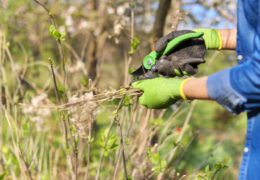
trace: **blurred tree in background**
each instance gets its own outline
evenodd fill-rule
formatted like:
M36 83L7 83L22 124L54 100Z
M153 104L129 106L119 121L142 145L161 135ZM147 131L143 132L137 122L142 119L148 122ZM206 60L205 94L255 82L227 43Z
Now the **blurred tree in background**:
M126 96L123 101L117 98L101 104L86 104L81 108L75 107L68 110L58 110L51 107L61 103L71 102L90 97L103 90L109 92L129 85L132 79L130 72L141 65L143 57L152 50L153 44L157 39L173 30L179 29L208 28L232 28L236 26L236 1L232 0L159 0L105 0L38 0L51 12L49 13L33 0L0 0L0 165L0 179L125 179L127 174L127 179L236 179L241 158L246 126L246 119L244 115L234 116L212 101L180 102L165 110L149 110L137 104L136 98ZM209 51L206 56L207 63L201 65L197 76L207 75L236 64L236 54L232 51ZM65 40L58 40L51 36L48 29L52 23L49 15L54 17L57 32L66 34ZM64 56L66 74L63 73L62 60ZM56 78L56 88L52 77Z

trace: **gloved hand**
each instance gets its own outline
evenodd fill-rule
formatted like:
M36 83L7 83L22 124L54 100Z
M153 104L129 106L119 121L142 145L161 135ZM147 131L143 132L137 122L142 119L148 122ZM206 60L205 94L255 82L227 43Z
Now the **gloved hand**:
M216 50L216 49L221 50L222 48L222 39L220 34L218 30L216 29L195 29L193 30L187 30L173 31L167 35L159 39L155 44L155 50L158 52L162 52L165 48L168 42L175 38L179 36L187 33L198 32L202 32L205 34L201 37L203 37L204 42L198 42L198 39L201 40L203 39L199 38L198 38L196 43L194 41L193 44L186 44L186 46L190 46L195 44L200 45L198 44L205 43L207 51L211 49ZM181 41L180 43L182 43Z
M183 41L179 42L179 45L170 52L167 56L163 56L159 59L158 64L158 73L164 76L175 77L173 76L193 75L197 73L198 69L198 65L205 62L204 58L206 51L206 47L203 38L193 38L191 39L184 39ZM155 44L155 51L159 52L159 53L163 52L168 42L177 37L184 34L190 33L194 33L194 31L186 30L183 30L179 31L174 31L167 35L159 39Z
M204 33L203 38L205 42L206 48L206 49L211 50L221 50L222 48L222 39L220 34L218 30L216 29L195 29L192 31L198 32L202 32Z
M182 80L184 79L168 78L158 77L158 78L142 80L132 83L132 86L139 89L143 91L143 94L139 99L140 104L152 109L159 109L166 108L173 104L180 99L186 99L186 98L183 92L183 87L185 83L188 79Z

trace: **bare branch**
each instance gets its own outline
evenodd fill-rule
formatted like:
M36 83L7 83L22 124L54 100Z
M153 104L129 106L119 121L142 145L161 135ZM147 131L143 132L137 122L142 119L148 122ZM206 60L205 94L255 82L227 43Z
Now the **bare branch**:
M222 10L217 7L213 8L216 10L219 15L228 20L232 22L236 21L235 20L235 18L229 14L225 13L226 12ZM196 3L203 5L205 8L209 9L212 7L208 4L207 3L207 2L201 0L197 0Z
M51 22L55 27L56 29L57 27L57 26L54 18L52 14L45 4L44 4L41 2L37 0L34 0L34 2L41 6L47 13L49 16Z
M120 134L120 142L121 148L122 154L121 152L123 160L123 164L124 170L125 180L127 180L127 174L126 163L124 149L124 143L123 139L122 130L119 118L118 117L118 110L115 116L115 121L117 122L117 126Z
M95 180L98 180L99 178L101 168L104 156L105 149L104 147L103 149L101 153L100 158L100 159L97 171ZM116 121L116 117L118 115L115 115L115 117L111 120L110 125L108 130L107 135L105 139L104 146L105 147L107 144L111 130L115 121ZM123 104L125 97L125 95L120 101L115 112L117 114L119 113L119 111L121 108Z
M58 40L57 41L59 51L62 64L63 71L64 75L64 80L63 85L64 83L64 89L67 81L67 79L66 81L67 77L65 65L65 61L64 52L61 41L60 39ZM37 0L34 0L34 2L41 6L47 13L51 22L57 30L57 26L54 18L52 14L45 4L44 4Z

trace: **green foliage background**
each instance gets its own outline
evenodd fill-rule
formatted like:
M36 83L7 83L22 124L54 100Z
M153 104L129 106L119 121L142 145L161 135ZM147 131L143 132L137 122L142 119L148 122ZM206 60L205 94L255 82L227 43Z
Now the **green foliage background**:
M57 74L62 74L59 50L55 39L49 33L50 21L46 13L31 0L9 0L3 2L0 7L1 59L1 67L0 81L1 85L0 122L0 179L21 179L69 179L74 177L69 169L67 157L68 153L75 153L75 146L71 145L68 150L65 145L64 134L59 113L52 112L50 117L39 124L24 113L22 104L28 104L37 95L46 93L52 103L57 104L49 66L49 57L53 60ZM135 160L137 155L129 150L133 147L141 145L133 136L141 134L140 127L145 118L143 115L133 126L129 137L125 139L125 148L129 178L134 178L131 173L136 169L142 173L138 178L147 177L146 173L153 169L153 174L148 178L155 179L167 168L170 172L175 169L174 178L179 179L185 175L205 179L212 179L214 173L219 170L216 179L236 179L242 155L243 144L246 131L246 116L242 114L238 116L232 115L215 102L209 101L198 101L194 107L189 124L180 143L176 144L179 134L183 131L182 127L192 103L187 101L176 105L166 110L161 117L150 116L148 131L152 132L150 145L145 148L145 156L137 167ZM66 37L63 45L66 64L66 68L73 67L78 63L75 54L82 54L83 68L88 69L90 65L88 63L91 46L88 44L86 49L82 51L86 38L90 42L94 39L98 42L103 40L100 36L105 35L105 43L97 49L97 56L102 63L99 69L100 76L96 88L101 89L118 88L125 85L125 77L129 69L138 67L143 56L150 51L151 32L145 32L140 28L141 24L138 20L144 18L145 12L136 12L135 37L131 42L130 33L130 22L126 23L119 35L114 33L113 23L118 20L117 15L94 11L89 8L90 1L83 2L63 1L46 1L59 27L64 26ZM108 127L119 99L99 105L98 112L92 131L92 138L87 140L79 138L75 141L80 153L78 157L80 164L76 179L83 179L85 175L85 168L89 165L89 172L88 179L94 179L99 162L102 149L106 149L100 176L100 179L110 179L120 145L119 136L116 125L113 126L107 145L104 145ZM210 74L234 65L236 57L235 53L230 51L223 52L209 51L206 57L207 63L200 66L198 77ZM89 77L81 69L74 72L68 71L68 80L69 84L65 91L62 84L62 80L58 79L58 88L64 102L73 94L86 92ZM125 132L129 124L133 105L125 105L120 115L124 114L123 132ZM72 6L77 9L71 15L75 24L75 30L71 33L65 23L68 10ZM104 6L116 8L128 1L120 1L116 3L108 1ZM178 147L172 162L165 164L173 147ZM82 29L77 26L82 20L86 20L90 25ZM88 144L91 144L90 159L90 165L87 164ZM128 70L124 68L128 57L133 58ZM117 179L123 179L123 171L121 163L118 174ZM171 117L179 106L181 114ZM156 9L152 9L149 13L152 19ZM22 79L21 75L25 66L28 67ZM69 138L74 138L74 129L70 126L72 134ZM148 111L142 107L138 106L138 110ZM150 149L155 146L159 146L156 151ZM119 38L119 44L115 43L115 38ZM146 161L146 166L141 165ZM19 88L18 79L21 84ZM151 0L151 4L156 2ZM133 103L133 98L129 102Z

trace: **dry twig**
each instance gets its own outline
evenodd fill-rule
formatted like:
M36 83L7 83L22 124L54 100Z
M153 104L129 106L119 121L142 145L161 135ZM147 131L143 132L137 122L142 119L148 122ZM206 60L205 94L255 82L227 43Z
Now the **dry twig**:
M105 139L104 146L105 147L107 144L111 130L115 121L116 121L116 117L118 116L119 111L121 108L123 104L125 97L125 95L120 101L115 112L116 115L115 116L111 121L110 124L107 134L106 138ZM100 158L100 159L97 171L95 180L98 180L99 178L101 168L104 156L105 148L104 148L103 149L101 153ZM126 176L127 178L127 175Z
M125 180L127 180L127 176L128 178L127 174L126 163L124 149L124 143L123 139L122 130L119 118L118 117L119 110L122 106L122 104L125 98L125 95L121 100L120 104L121 103L120 105L119 103L119 108L117 108L116 113L114 118L117 123L117 125L120 135L120 143L121 147L120 151L122 151L122 152L123 164L124 170Z
M64 77L64 89L66 84L67 80L66 82L67 77L66 73L65 62L64 52L61 41L60 39L58 40L57 41L58 46L61 59L63 69ZM51 22L56 29L57 29L57 25L54 18L52 14L48 8L45 4L37 0L34 0L34 2L41 6L47 13Z
M55 74L53 67L53 64L51 59L49 57L50 67L51 65L51 70L53 81L55 92L56 97L57 101L60 104L61 103L60 98L60 96L58 92L57 84ZM66 116L64 111L62 110L61 112L62 116L62 120L64 128L65 135L66 149L69 150L69 146L68 133L68 129L66 121ZM72 166L72 170L73 168L73 163L71 155L71 154L69 151L70 163Z
M114 90L102 92L98 94L93 96L93 97L80 100L72 103L67 103L59 106L57 107L61 110L64 110L69 108L72 106L79 106L83 105L88 102L90 101L94 101L98 104L100 104L108 101L112 101L112 100L121 98L126 95L129 96L140 96L142 93L143 92L138 89L132 88L126 87L128 88L123 88L119 90Z

